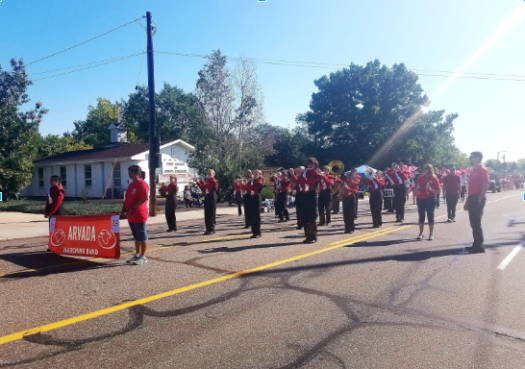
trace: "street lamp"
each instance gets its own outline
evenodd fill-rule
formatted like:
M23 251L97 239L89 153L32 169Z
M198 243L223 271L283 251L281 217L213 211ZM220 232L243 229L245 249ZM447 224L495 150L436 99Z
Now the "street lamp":
M497 155L497 171L499 174L499 167L500 165L499 160L499 156L501 153L505 153L508 151L500 151L502 152L498 152Z

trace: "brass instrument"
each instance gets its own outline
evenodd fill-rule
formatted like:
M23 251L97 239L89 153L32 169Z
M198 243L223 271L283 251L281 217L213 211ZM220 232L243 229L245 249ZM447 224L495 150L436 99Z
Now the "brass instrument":
M330 174L335 175L341 175L344 171L344 163L338 160L332 160L328 165L330 168Z
M332 195L333 195L337 194L340 190L341 186L341 183L336 181L333 186L332 189ZM340 179L340 175L336 176L336 179Z

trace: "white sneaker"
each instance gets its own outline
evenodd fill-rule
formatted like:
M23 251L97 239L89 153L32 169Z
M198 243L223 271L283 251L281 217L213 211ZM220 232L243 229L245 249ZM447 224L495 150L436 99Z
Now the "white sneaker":
M422 240L424 237L424 236L422 233L418 235L416 239L418 240Z
M448 219L447 222L447 223L451 223L454 221L452 219Z
M144 256L140 256L135 260L134 260L132 264L135 265L141 265L147 263L147 258Z
M428 240L430 241L434 239L434 238L433 234L430 234Z
M136 260L138 259L138 255L134 254L131 258L126 261L126 263L131 264Z

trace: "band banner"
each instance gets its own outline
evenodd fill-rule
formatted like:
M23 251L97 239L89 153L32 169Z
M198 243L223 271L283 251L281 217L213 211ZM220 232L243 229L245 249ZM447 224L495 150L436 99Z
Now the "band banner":
M71 216L57 216L50 219L49 249L53 252L57 254L91 257L110 258L118 259L120 256L120 237L119 214L103 214L101 215Z

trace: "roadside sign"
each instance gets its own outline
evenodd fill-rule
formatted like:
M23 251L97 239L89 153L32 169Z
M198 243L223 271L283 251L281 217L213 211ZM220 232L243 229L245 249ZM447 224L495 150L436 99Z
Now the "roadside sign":
M0 192L0 201L4 201L2 199L2 192Z

